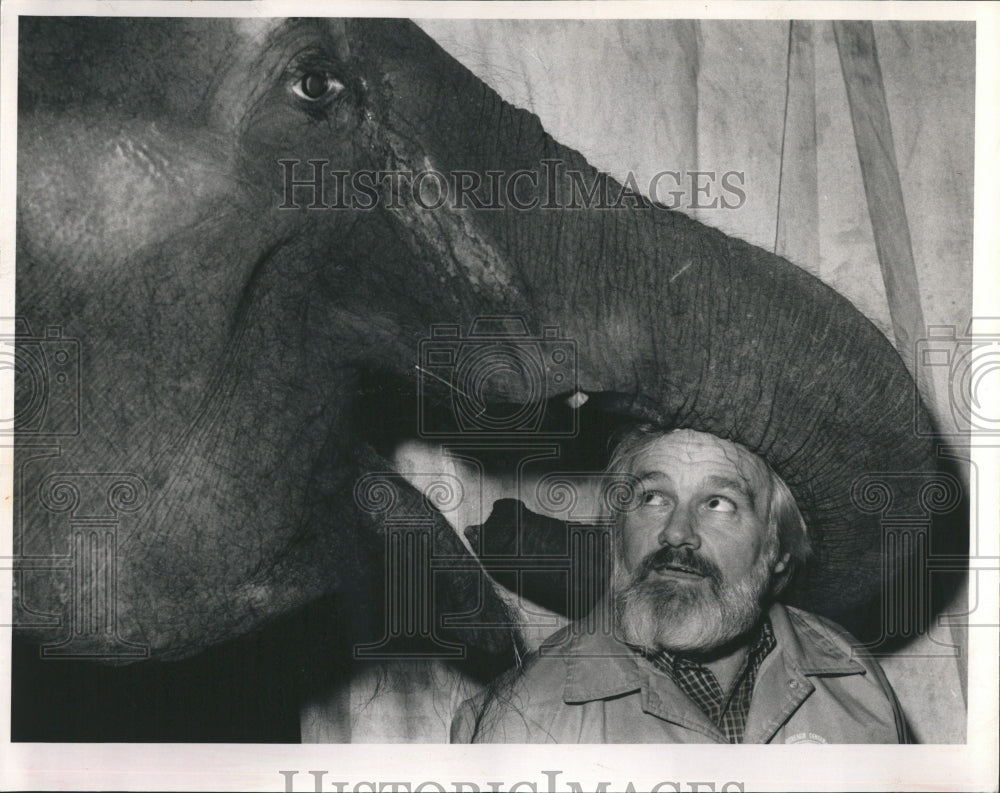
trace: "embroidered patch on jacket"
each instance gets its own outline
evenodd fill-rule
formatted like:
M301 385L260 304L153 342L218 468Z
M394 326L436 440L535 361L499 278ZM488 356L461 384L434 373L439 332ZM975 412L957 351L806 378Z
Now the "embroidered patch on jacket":
M812 732L801 732L789 736L785 741L786 744L827 744L828 742L824 737Z

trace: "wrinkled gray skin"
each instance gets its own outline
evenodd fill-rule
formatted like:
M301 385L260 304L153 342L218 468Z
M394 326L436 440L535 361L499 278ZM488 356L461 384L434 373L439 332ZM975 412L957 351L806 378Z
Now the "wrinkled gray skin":
M250 629L364 575L359 548L384 527L355 508L352 492L359 475L386 466L358 436L352 411L365 370L396 376L414 392L419 341L437 321L468 324L480 314L521 314L534 334L553 323L578 344L580 387L619 412L713 431L761 450L813 504L808 518L818 523L843 509L854 475L899 466L917 472L930 469L930 447L906 435L887 448L848 448L837 439L860 426L873 436L911 420L910 382L887 342L843 300L782 260L672 213L653 211L424 211L412 203L370 211L280 211L283 158L329 160L333 168L537 169L545 156L592 173L581 157L547 137L534 116L509 106L410 23L396 20L22 20L18 142L17 309L36 331L50 323L81 340L81 434L63 441L62 456L26 467L30 484L55 471L132 472L149 488L148 505L123 524L117 574L120 633L164 657L179 657ZM850 561L858 580L813 578L799 590L799 602L831 604L826 612L848 613L870 602L877 584L879 536L871 515L857 515L868 537L823 552ZM830 470L843 469L839 487L828 487L770 415L807 403ZM66 515L51 516L28 497L22 505L26 550L66 553ZM62 613L71 598L65 573L25 574L19 595L34 610ZM306 73L329 74L345 87L311 103L293 91ZM860 393L815 371L813 343L835 352L846 382L868 383ZM516 401L527 397L518 382L495 380L490 398ZM439 519L439 541L452 551L460 548ZM717 407L733 400L734 373L741 377L736 410Z

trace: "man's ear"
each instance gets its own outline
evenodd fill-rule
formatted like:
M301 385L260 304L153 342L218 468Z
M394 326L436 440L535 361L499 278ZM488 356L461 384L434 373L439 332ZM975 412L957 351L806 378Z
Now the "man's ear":
M773 573L776 575L783 573L788 569L788 564L790 560L790 554L786 552L780 556L773 566Z

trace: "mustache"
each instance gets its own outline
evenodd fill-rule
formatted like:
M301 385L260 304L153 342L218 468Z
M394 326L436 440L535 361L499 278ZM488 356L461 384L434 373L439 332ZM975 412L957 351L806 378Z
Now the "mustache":
M717 582L722 581L722 574L720 569L715 563L697 554L689 548L675 548L671 546L663 546L662 548L644 558L635 571L633 580L637 583L646 580L653 572L668 566L682 568L704 576L712 581Z

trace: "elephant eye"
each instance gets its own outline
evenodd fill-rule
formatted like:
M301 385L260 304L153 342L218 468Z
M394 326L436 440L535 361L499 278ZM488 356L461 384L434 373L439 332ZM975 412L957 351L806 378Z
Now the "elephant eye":
M326 72L320 71L309 71L298 77L291 86L293 92L299 97L309 102L316 102L336 95L345 89L344 84Z

